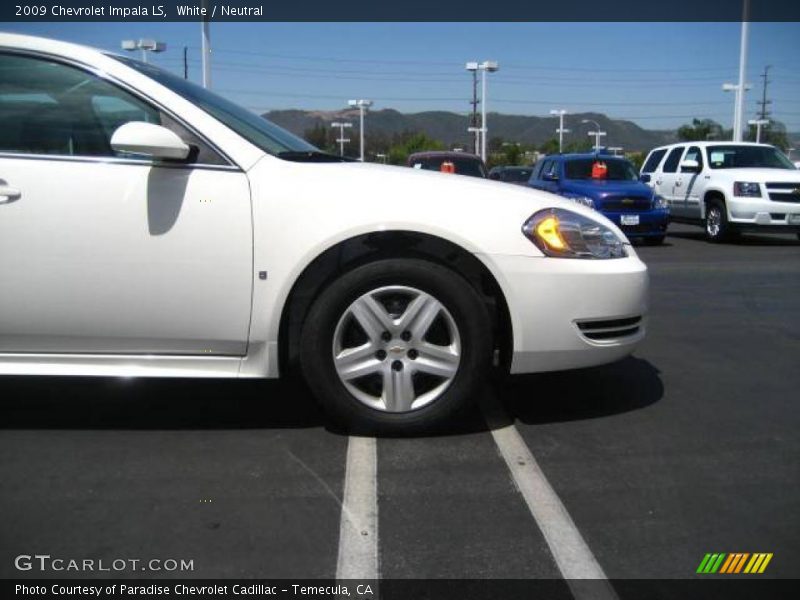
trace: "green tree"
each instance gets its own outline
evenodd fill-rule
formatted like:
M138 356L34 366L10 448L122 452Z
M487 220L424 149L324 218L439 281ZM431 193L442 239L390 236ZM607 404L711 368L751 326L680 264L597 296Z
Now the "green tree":
M771 144L779 148L785 152L790 146L785 125L781 122L777 121L772 121L767 125L762 127L760 142L764 143ZM757 129L755 125L749 125L749 130L745 138L748 141L755 141L756 137Z
M441 142L432 138L421 132L404 132L393 137L392 143L387 152L387 161L391 164L400 165L405 164L409 155L417 152L439 150L445 150L445 145Z
M558 153L559 149L559 144L557 139L552 138L547 140L538 147L539 152L546 154L553 154Z
M327 128L322 123L316 123L314 127L305 131L303 135L304 139L321 150L328 150L331 143L331 137Z
M681 141L694 141L719 140L723 139L724 131L721 125L712 119L698 119L694 118L692 123L681 126L677 131L678 137Z

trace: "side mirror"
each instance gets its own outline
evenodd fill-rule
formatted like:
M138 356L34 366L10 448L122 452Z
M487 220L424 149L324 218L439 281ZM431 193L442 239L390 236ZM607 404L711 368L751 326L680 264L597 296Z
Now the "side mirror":
M681 161L680 166L681 172L699 172L700 168L699 161L691 159Z
M191 149L176 133L162 126L144 122L128 122L115 130L111 138L110 144L114 151L144 155L159 159L183 160L187 158Z
M651 180L651 174L647 173L644 173L640 174L639 179L642 183L649 183Z
M542 178L545 180L550 181L558 181L559 177L556 173L545 173L547 174L543 174Z

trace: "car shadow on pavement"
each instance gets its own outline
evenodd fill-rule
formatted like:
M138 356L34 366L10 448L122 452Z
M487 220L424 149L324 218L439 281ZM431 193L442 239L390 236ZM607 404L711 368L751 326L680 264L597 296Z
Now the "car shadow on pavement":
M323 428L336 435L347 435L348 431L326 416L304 384L295 380L166 379L61 377L1 377L0 382L0 429L153 430L207 430L240 429ZM517 419L526 423L541 423L602 417L645 407L661 399L663 388L657 369L642 359L628 358L620 362L596 368L533 375L497 377L482 393L482 405L503 406L499 419L492 419L492 428L508 424ZM412 437L447 436L484 432L489 429L479 406L470 406L441 425ZM356 434L375 434L368 431L350 431Z
M734 246L781 246L785 247L800 246L800 239L787 237L785 233L778 236L762 235L750 233L744 233L734 240L718 244L723 246L727 245ZM705 232L701 230L696 231L684 231L668 232L668 237L671 237L700 242L708 243Z
M528 424L539 424L601 418L642 409L657 402L663 397L664 387L658 370L649 362L641 358L629 357L621 361L595 368L510 377L503 393L499 393L501 401L509 418Z
M292 381L260 380L109 378L66 377L1 377L0 382L0 429L93 429L198 430L273 428L304 428L324 426L326 419L315 400L302 384Z

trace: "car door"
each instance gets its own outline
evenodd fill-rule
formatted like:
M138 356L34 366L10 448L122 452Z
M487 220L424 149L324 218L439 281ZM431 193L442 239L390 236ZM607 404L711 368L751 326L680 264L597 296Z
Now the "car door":
M694 219L700 219L701 215L700 206L700 199L702 195L703 182L702 173L704 166L703 155L701 149L697 146L690 146L681 160L681 162L688 160L694 160L698 162L700 168L696 171L690 171L680 167L676 177L675 190L675 195L677 203L680 208L679 216Z
M668 202L670 206L670 210L673 216L682 216L684 211L682 201L680 194L680 184L676 185L678 178L678 167L682 156L685 150L685 146L678 146L670 150L660 170L655 176L655 188L656 193L665 198Z
M125 89L81 68L34 56L0 52L0 178L11 192L0 205L0 352L214 355L241 355L246 352L252 283L252 238L250 194L247 176L177 119ZM158 163L141 155L119 155L110 148L109 138L118 125L132 121L145 121L168 126L193 148L190 163Z

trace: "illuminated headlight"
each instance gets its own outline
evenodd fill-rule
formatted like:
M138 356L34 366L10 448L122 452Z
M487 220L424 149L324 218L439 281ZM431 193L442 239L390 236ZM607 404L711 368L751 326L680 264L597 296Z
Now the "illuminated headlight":
M734 183L733 188L734 196L743 197L761 197L761 192L759 183L755 182L737 182Z
M552 208L542 210L534 214L524 223L522 230L525 236L529 239L545 254L552 257L600 259L619 258L627 256L624 237L620 237L608 227L593 219L564 209Z
M657 210L668 209L669 205L667 201L664 197L658 195L654 195L653 200L653 209Z

